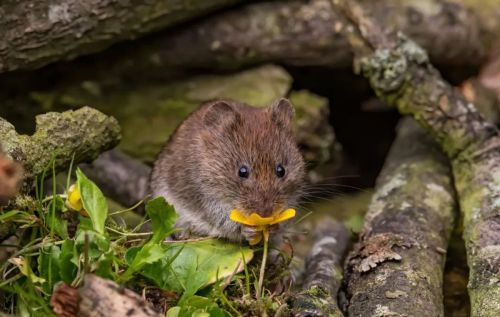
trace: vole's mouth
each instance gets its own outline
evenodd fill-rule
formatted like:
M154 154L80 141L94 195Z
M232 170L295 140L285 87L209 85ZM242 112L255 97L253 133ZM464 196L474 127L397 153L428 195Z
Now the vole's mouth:
M256 213L247 214L238 209L231 210L230 215L230 220L249 226L266 226L276 224L287 220L294 217L296 213L295 209L289 208L273 215L269 217L263 217Z

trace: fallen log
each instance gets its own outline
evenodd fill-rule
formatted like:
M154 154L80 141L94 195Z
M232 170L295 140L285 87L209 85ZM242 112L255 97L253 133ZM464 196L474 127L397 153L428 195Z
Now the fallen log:
M84 285L77 290L70 287L65 284L61 284L54 292L51 299L51 305L54 311L58 316L67 317L74 317L78 316L85 317L120 317L124 316L137 317L159 317L163 315L154 310L152 306L144 300L137 294L115 283L92 274L86 274L84 281Z
M40 175L47 169L50 173L52 160L56 171L57 172L67 169L72 161L76 164L93 160L102 152L115 146L120 141L120 127L115 119L89 107L84 107L74 111L67 111L62 113L50 112L36 117L36 131L32 136L18 134L12 124L0 117L0 133L1 137L0 144L6 155L23 166L24 171L21 188L21 193L27 194L33 187L33 181L35 177ZM18 195L14 204L20 208L25 205L24 196Z
M80 55L97 52L117 42L134 38L212 11L219 8L238 2L238 0L203 0L133 1L106 1L86 0L80 1L66 0L22 1L8 0L0 3L0 28L2 32L0 38L0 73L20 69L33 69L58 60L68 60Z
M293 307L293 316L300 317L304 317L343 316L337 304L337 295L342 279L342 263L349 241L349 233L345 227L341 224L332 220L328 220L320 224L314 235L314 243L310 254L306 262L306 267L305 271L306 277L300 292L294 296Z
M448 242L454 222L456 206L450 168L447 160L431 137L411 119L404 119L398 129L398 136L392 147L382 171L377 180L375 193L365 218L364 227L360 235L360 239L346 262L346 280L348 303L347 310L350 316L372 316L380 312L393 316L444 316L442 280Z
M352 54L347 40L340 31L341 23L337 13L329 10L329 0L294 1L255 3L210 17L188 26L163 32L151 37L128 43L107 51L100 55L97 63L95 58L76 65L75 77L105 78L111 75L128 80L171 77L181 70L217 69L233 69L260 63L275 63L300 66L348 67L352 62ZM466 0L447 1L443 0L423 0L416 2L395 0L373 1L362 1L379 20L387 21L393 29L402 29L428 50L433 62L442 65L479 65L487 58L492 40L500 31L500 20L499 5L493 1L477 3ZM61 65L60 73L71 73L71 65ZM81 74L86 68L90 71L87 75Z
M485 120L472 103L468 102L459 92L445 81L430 63L426 52L414 42L400 34L397 36L385 34L374 20L366 15L365 10L353 1L332 1L335 7L342 9L353 28L346 30L356 53L360 56L359 69L370 82L377 95L391 105L397 106L400 112L413 115L423 127L425 127L440 145L451 161L453 174L464 225L463 236L466 246L468 264L470 269L468 286L471 303L471 316L500 316L500 234L500 214L498 202L500 196L500 134L497 128Z

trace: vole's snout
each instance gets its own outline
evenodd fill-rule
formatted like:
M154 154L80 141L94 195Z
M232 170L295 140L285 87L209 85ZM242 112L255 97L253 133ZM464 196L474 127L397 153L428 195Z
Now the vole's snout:
M275 205L274 201L266 199L259 199L261 200L256 200L251 203L249 207L249 210L251 210L263 217L270 217L268 216L274 215L273 214L275 210Z

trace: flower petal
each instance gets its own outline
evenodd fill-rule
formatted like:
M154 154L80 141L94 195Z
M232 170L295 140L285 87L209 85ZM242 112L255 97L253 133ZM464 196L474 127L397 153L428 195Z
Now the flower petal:
M252 222L254 226L263 226L271 224L274 218L275 217L262 217L256 213L252 213L249 217L250 222Z
M251 226L255 226L254 225L248 216L247 216L239 210L238 209L234 209L230 211L230 219L235 222Z
M76 185L71 185L68 191L68 195L67 204L70 208L76 211L79 211L83 209L83 205L81 199L81 195Z
M295 217L296 213L295 209L292 209L290 208L285 210L279 214L275 216L273 220L270 224L274 224L285 221L294 217Z

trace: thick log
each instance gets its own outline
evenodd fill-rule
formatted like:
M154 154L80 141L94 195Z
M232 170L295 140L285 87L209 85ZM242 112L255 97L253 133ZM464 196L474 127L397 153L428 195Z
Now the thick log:
M346 39L340 31L342 25L337 13L330 10L329 0L269 2L252 4L213 16L188 26L163 32L154 36L116 47L100 55L100 62L95 66L95 59L89 60L89 66L78 66L76 76L85 77L82 73L86 68L94 72L86 77L92 78L97 70L103 70L98 77L105 78L111 73L126 79L170 77L181 69L232 69L259 63L276 63L291 65L346 67L352 63L352 54ZM374 1L362 1L378 19L389 22L392 28L404 30L428 50L433 62L444 65L479 65L487 57L492 41L500 31L500 5L494 1L471 3L467 0L434 0L408 1L394 0ZM63 72L69 72L63 67Z
M377 180L375 193L365 218L365 224L360 236L360 240L348 257L346 268L346 279L349 316L373 316L380 312L396 316L444 316L442 283L446 252L451 231L453 227L456 206L450 168L447 159L432 138L412 120L406 118L400 125L397 138L392 147L383 169Z
M332 220L328 220L321 223L314 234L314 242L311 253L306 261L306 266L305 273L306 277L302 287L303 290L294 296L293 309L293 316L300 317L304 317L343 316L337 304L337 295L342 279L342 263L349 241L349 231L341 224Z
M335 3L343 9L354 27L348 31L355 51L364 57L360 63L360 69L369 80L376 93L389 104L397 106L400 112L413 115L433 136L451 160L454 179L464 225L463 237L466 243L467 259L470 270L468 289L471 301L471 316L500 316L500 273L500 214L498 202L500 198L500 135L497 128L486 121L473 104L469 102L454 88L449 85L432 66L425 51L415 43L400 34L396 36L385 35L374 20L366 15L366 11L355 2L339 1Z
M36 131L32 136L18 134L12 124L0 117L0 133L2 137L0 143L6 155L22 165L24 169L23 180L21 191L26 194L33 186L32 182L35 177L41 174L47 169L50 176L52 159L56 172L67 169L73 159L75 164L93 160L101 153L115 146L120 141L120 129L117 120L89 107L84 107L74 111L67 111L62 113L50 112L36 117ZM20 200L17 205L22 204Z
M127 1L111 0L107 1L91 0L63 0L25 1L7 0L0 3L0 73L20 69L30 69L42 66L54 61L73 58L79 55L97 52L119 41L131 39L212 11L221 7L238 2L238 0L194 0L141 1L137 0Z

